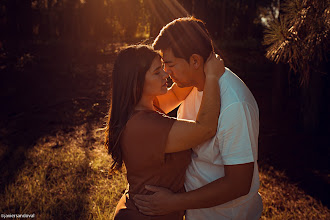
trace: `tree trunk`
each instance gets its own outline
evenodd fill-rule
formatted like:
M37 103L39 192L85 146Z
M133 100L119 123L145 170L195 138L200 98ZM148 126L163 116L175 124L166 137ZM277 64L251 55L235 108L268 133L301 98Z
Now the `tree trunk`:
M219 31L218 35L220 39L224 39L225 21L226 23L226 0L222 0L221 4L220 13L221 15L220 20L220 24Z
M192 12L193 6L193 0L183 0L182 2L184 3L182 4L183 6L191 16Z
M247 32L248 36L250 36L252 37L254 33L253 34L254 25L255 27L254 22L254 20L257 16L257 9L255 0L251 0L253 1L248 1L250 2L248 6L248 10L247 17L248 21Z
M31 5L31 0L22 0L19 2L21 9L21 13L20 17L21 17L20 21L21 25L20 30L21 30L22 38L25 40L30 39L28 40L32 39L32 15L33 17Z
M320 117L321 110L322 106L322 91L324 87L324 83L321 76L320 72L316 71L311 71L309 83L306 87L301 87L301 120L303 131L307 133L315 133L319 131L321 118Z
M283 64L279 64L275 66L275 69L273 73L272 82L273 82L272 89L272 117L273 117L276 124L275 126L277 127L281 126L280 122L284 115L286 107L287 107L289 93L288 88L288 73L289 71L287 66Z
M206 19L207 9L207 1L203 0L194 0L193 15L200 19L204 20Z

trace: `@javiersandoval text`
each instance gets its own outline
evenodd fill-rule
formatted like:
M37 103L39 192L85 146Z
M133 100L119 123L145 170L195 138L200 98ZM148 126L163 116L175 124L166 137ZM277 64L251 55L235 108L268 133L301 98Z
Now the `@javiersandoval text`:
M1 214L1 218L3 219L18 218L35 218L35 214L34 213L32 214Z

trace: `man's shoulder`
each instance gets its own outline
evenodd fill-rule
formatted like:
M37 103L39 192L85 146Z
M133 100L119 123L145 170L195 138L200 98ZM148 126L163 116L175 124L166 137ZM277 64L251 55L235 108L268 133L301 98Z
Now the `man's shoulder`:
M230 103L222 108L221 115L225 113L228 114L233 114L233 112L242 111L246 111L247 109L257 112L258 110L257 104L256 106L255 104L257 103L253 103L245 101L236 101L231 103Z
M226 73L225 73L223 78L220 79L220 83L221 99L222 109L226 108L230 106L235 103L247 103L255 108L257 108L257 104L255 99L252 93L245 83L244 83L242 79L230 70L231 69L226 68Z
M233 87L231 88L240 87L246 87L246 86L242 79L232 71L228 68L226 66L225 72L222 77L221 77L219 81L220 85L220 86L225 87Z

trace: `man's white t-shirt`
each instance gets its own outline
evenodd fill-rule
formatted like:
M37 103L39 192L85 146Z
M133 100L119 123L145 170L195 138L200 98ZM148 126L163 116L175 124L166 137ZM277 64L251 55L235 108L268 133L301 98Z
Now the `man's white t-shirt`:
M254 173L250 192L246 195L221 205L209 208L187 210L186 215L187 220L238 219L259 219L263 210L262 200L258 192L259 186L259 175L257 162L258 152L259 116L259 111L258 106L251 92L241 79L227 68L219 81L220 88L221 104L220 115L218 121L218 128L217 133L214 137L193 149L192 161L186 172L185 189L189 191L199 188L211 182L224 176L224 165L233 165L254 162ZM180 107L178 111L178 118L183 119L196 120L197 115L200 107L203 93L194 88Z

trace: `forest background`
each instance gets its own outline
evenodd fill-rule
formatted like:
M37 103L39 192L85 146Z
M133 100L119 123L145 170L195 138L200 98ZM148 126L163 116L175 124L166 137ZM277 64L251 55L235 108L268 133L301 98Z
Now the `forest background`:
M0 5L0 104L0 210L1 214L18 213L34 214L39 219L103 219L111 217L117 201L126 185L124 173L109 173L111 160L103 145L103 133L110 99L109 88L111 80L111 72L116 53L120 47L130 44L151 43L163 26L175 18L191 15L204 20L213 39L217 53L221 55L226 65L240 77L252 91L258 103L260 112L259 160L261 184L260 191L264 200L263 219L329 219L329 154L330 114L329 42L330 12L328 0L172 0L1 0Z

